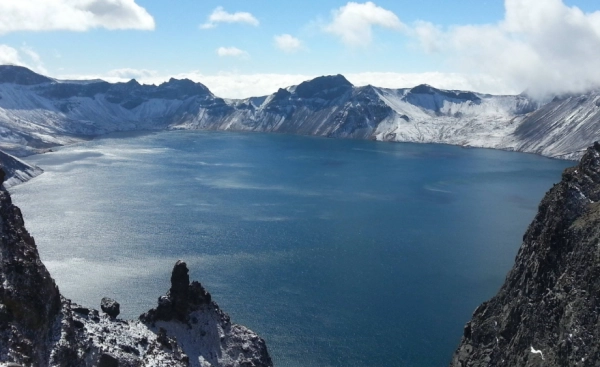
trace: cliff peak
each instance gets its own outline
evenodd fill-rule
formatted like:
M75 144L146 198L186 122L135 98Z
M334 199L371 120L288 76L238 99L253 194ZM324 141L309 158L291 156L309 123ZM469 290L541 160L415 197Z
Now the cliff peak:
M303 82L296 87L295 92L296 95L301 98L315 98L332 99L340 96L352 89L353 85L342 75L337 75L321 76L308 81Z
M141 315L140 318L143 322L150 323L154 323L157 321L168 321L175 320L186 323L190 320L190 313L196 310L202 305L211 304L211 296L199 282L195 281L190 284L189 271L185 262L178 260L172 270L171 281L171 286L166 296L159 297L157 307Z
M54 80L44 76L36 73L26 67L14 65L0 65L0 83L9 83L21 85L34 85L46 83L50 83L54 82Z
M451 363L452 367L481 366L596 366L600 360L600 330L597 326L600 321L600 233L600 144L595 143L585 153L578 165L565 170L561 181L548 192L540 204L538 213L524 235L522 244L514 264L498 294L475 310L472 320L466 325L461 343Z

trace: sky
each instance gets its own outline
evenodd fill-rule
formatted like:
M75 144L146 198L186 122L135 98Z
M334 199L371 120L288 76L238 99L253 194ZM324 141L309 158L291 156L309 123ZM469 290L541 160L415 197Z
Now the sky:
M206 85L214 94L226 98L240 98L270 94L277 90L321 75L342 74L356 86L369 84L390 88L404 88L426 83L438 88L468 90L496 94L517 94L523 92L542 99L555 94L582 92L600 86L600 2L596 0L381 0L352 2L335 0L288 0L284 1L248 0L219 1L202 0L0 0L0 64L14 64L26 66L39 73L59 79L102 79L113 82L134 79L146 84L157 84L172 78L188 78Z

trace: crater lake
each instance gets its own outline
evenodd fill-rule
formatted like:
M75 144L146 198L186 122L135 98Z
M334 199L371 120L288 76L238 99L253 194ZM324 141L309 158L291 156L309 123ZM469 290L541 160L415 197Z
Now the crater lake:
M484 149L468 149L446 145L386 143L267 134L173 131L154 133L113 135L25 159L46 171L30 182L11 188L14 202L22 209L27 227L36 239L40 254L63 294L77 303L98 308L102 297L109 296L121 303L121 318L134 318L157 304L157 298L168 290L171 269L179 258L187 262L191 278L201 282L234 323L244 324L265 338L276 367L335 367L447 366L475 307L496 293L512 265L524 233L546 191L560 179L561 171L574 163L532 155Z

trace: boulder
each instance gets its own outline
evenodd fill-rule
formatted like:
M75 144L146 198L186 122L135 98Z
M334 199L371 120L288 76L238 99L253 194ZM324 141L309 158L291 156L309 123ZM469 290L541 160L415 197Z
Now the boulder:
M111 317L115 318L119 315L120 311L120 304L116 301L113 299L107 297L103 297L101 301L101 307L102 311L109 315Z

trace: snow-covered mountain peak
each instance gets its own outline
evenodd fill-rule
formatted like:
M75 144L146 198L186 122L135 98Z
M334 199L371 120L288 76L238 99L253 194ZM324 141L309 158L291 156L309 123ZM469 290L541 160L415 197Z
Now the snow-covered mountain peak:
M169 81L163 83L158 86L158 89L176 89L183 90L187 91L190 95L199 95L212 94L206 86L200 83L191 80L186 78L180 79L170 78Z
M0 83L9 83L21 85L34 85L54 82L54 80L36 73L27 68L21 66L13 65L0 65Z
M595 92L566 98L543 104L525 95L500 96L464 91L439 89L425 83L412 88L392 89L369 86L354 87L343 75L322 76L278 91L270 95L239 100L216 98L204 84L185 79L172 79L159 85L143 85L134 80L124 83L110 83L103 81L80 83L59 82L20 67L0 66L0 146L13 154L22 155L43 150L58 144L67 144L83 137L89 138L114 131L133 130L196 129L275 132L335 137L417 142L432 142L538 152L545 155L575 158L581 154L580 150L598 138L600 119L600 94Z
M348 92L354 87L343 75L338 74L338 75L323 76L315 78L309 81L305 81L297 86L294 91L295 96L305 99L312 98L319 98L327 100L335 99Z

